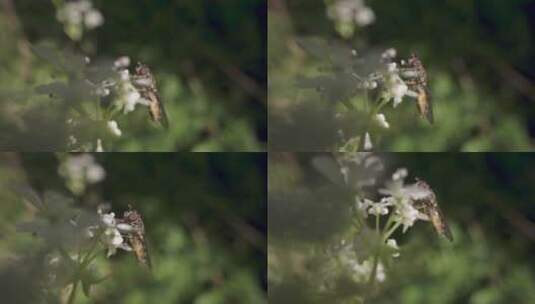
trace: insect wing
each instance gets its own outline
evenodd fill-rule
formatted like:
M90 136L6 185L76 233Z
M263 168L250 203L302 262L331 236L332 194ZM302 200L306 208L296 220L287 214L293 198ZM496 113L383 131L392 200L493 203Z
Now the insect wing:
M434 227L437 233L442 236L446 237L449 241L453 241L453 237L450 229L448 224L439 207L435 205L429 212L429 216Z
M134 81L138 88L142 97L149 101L149 113L152 120L160 124L167 129L168 127L168 120L166 112L163 104L157 90L156 81L149 67L143 64L139 63L137 67L136 66Z
M148 248L144 237L141 233L135 232L129 236L128 241L138 262L146 267L150 270L152 268L149 254L148 253Z
M427 89L422 86L418 86L417 89L417 105L418 111L422 117L426 118L431 124L434 123L434 118L431 98L429 93Z
M123 217L123 221L133 227L133 231L127 235L127 240L135 256L139 263L151 270L151 263L146 240L145 239L145 233L144 224L143 220L141 216L137 211L132 209L132 210L125 212Z
M163 104L160 99L158 93L154 90L150 90L152 91L147 92L147 98L150 102L149 107L149 113L153 121L161 123L162 126L167 129L168 127L168 120L166 112Z

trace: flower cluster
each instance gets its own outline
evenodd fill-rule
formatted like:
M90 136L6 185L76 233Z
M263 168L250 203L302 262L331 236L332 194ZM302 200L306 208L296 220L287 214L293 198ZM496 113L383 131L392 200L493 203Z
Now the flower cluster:
M358 191L365 187L375 186L378 174L383 170L384 166L380 158L372 153L366 152L348 152L340 154L338 161L340 168L340 172L342 175L346 184Z
M85 80L89 87L91 96L98 100L99 108L95 116L95 122L105 124L106 130L115 137L121 137L123 133L118 122L114 117L119 114L125 115L135 110L137 105L149 106L149 101L143 97L139 90L139 86L135 81L134 77L130 74L129 67L131 62L129 56L122 56L115 60L112 65L97 68L90 66L91 60L86 58L86 65L87 70L94 70L98 69L101 73L107 75L104 79L100 79L96 81L89 78ZM85 145L79 142L75 135L70 135L68 143L70 148L75 151L82 150L82 151L93 150L100 152L104 151L101 137L96 139L96 145ZM76 126L77 121L71 118L68 123L72 126ZM87 147L97 147L95 149Z
M352 36L355 30L355 26L359 26L363 27L375 22L375 15L373 11L370 7L366 6L363 0L337 0L327 5L327 16L336 23L336 28L341 35L347 38Z
M94 29L100 26L104 23L104 18L100 11L94 8L91 1L87 0L81 0L77 1L73 1L64 3L57 9L56 19L64 24L64 29L67 35L72 39L77 41L81 39L83 35L84 27L88 30Z
M373 125L382 129L389 129L390 125L385 114L380 111L391 102L394 109L398 107L406 96L416 100L420 97L420 93L416 92L418 89L417 81L425 82L419 79L425 77L419 74L418 68L413 65L410 58L409 61L396 59L397 53L396 49L390 48L381 53L378 60L370 57L370 64L374 67L372 71L360 71L356 70L352 71L352 75L356 82L356 87L367 92L366 96L374 95L378 97L376 101L372 102L373 107L368 107L368 112L369 120L373 123L367 125L366 130L362 133L360 141L359 150L370 151L373 147L373 142L369 131Z
M127 234L133 231L133 228L128 224L117 221L113 212L107 213L103 212L103 208L99 208L98 211L101 221L101 226L104 229L101 235L101 239L102 243L106 246L107 250L107 256L110 257L116 253L117 249L121 249L127 251L132 251L132 249L124 239L123 235ZM91 238L95 237L95 229L99 228L95 226L91 226L93 227L88 227L88 236Z
M130 58L125 56L124 56L117 59L114 64L114 69L118 71L119 75L119 81L115 83L115 87L117 94L114 103L116 108L120 110L125 114L134 111L137 104L148 106L149 105L149 101L143 98L133 82L128 68L130 64Z
M427 215L419 210L415 206L415 202L431 195L431 190L423 187L417 183L405 185L404 181L408 173L407 169L401 168L394 172L391 180L386 183L385 188L379 189L379 193L385 196L378 202L356 196L356 209L362 211L362 215L365 217L372 215L376 216L387 215L393 210L393 215L392 222L395 228L399 225L403 226L404 234L418 220L428 221L429 219Z
M355 254L354 248L348 247L349 250L344 250L340 253L339 260L342 265L349 273L352 279L357 283L366 283L369 279L372 274L374 266L373 258L369 257L369 258L359 262L359 258ZM379 283L386 281L386 274L384 264L378 261L376 268L375 281Z
M396 240L391 236L400 227L404 234L417 220L430 221L428 215L418 207L418 203L434 195L431 189L420 182L406 185L405 180L408 174L407 169L403 168L396 170L386 182L383 188L379 188L378 192L381 196L375 201L361 194L371 192L363 190L362 186L376 186L376 178L377 172L383 169L382 163L378 157L368 153L357 153L350 157L344 157L338 160L341 165L341 172L346 178L347 184L349 174L353 172L352 180L357 179L361 180L361 187L358 188L361 195L357 195L354 208L357 216L356 234L346 237L338 244L333 247L334 251L333 255L356 283L360 284L374 282L380 283L386 280L385 257L398 258L400 254L400 249ZM375 172L373 176L366 174L357 177L353 171ZM373 228L366 225L368 221L374 222ZM358 166L349 167L348 163L358 164Z
M88 185L97 183L101 181L105 178L106 173L103 167L97 163L92 155L88 154L81 154L79 155L72 155L67 157L60 165L58 171L61 176L65 178L66 186L75 194L82 194Z

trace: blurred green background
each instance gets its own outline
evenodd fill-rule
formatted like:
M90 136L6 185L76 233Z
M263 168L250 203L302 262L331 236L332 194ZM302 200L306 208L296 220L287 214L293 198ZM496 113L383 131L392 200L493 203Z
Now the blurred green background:
M440 205L452 229L454 242L439 239L430 224L419 221L403 235L399 230L394 236L401 248L401 254L386 271L386 281L379 285L378 293L364 303L469 303L474 304L507 303L533 303L535 299L535 262L532 255L535 250L535 188L535 155L519 153L478 153L462 154L440 153L394 153L380 155L386 167L379 179L378 186L398 168L408 168L409 175L405 181L411 184L416 176L428 182L436 193ZM268 246L269 297L271 303L360 303L354 298L359 291L354 283L330 281L338 286L335 293L323 298L316 295L321 289L310 283L325 275L316 269L322 264L322 253L351 228L350 207L356 203L349 189L336 186L310 164L319 155L315 153L274 153L269 157ZM281 193L287 198L281 200Z
M233 154L131 154L110 153L93 155L106 171L106 179L91 187L77 199L78 205L94 211L97 203L110 202L117 217L131 204L143 215L153 268L153 277L149 276L137 263L132 254L120 251L109 259L105 259L105 252L100 253L96 268L101 276L111 274L108 279L92 288L90 300L79 291L77 303L251 303L266 303L267 282L266 257L266 160L264 155L247 153ZM34 296L40 290L32 290L35 282L39 266L31 263L33 255L38 255L42 247L36 239L15 230L15 223L33 218L33 213L21 197L8 189L14 184L28 184L39 193L46 190L53 190L68 194L62 178L58 176L58 158L53 154L30 154L4 153L0 156L0 284L4 303L38 303Z
M268 68L270 80L269 95L269 126L270 148L280 151L330 151L336 139L336 128L332 112L325 104L318 101L320 94L295 87L297 76L318 75L319 60L311 56L297 44L298 39L311 36L338 42L361 53L383 50L392 47L398 50L398 57L407 58L411 52L417 53L426 67L435 111L435 125L430 125L418 117L413 101L408 98L395 110L390 106L384 111L391 128L381 133L381 141L377 151L531 151L535 146L535 42L535 2L531 0L478 0L460 1L452 0L430 1L423 0L407 1L368 0L363 2L373 10L376 21L365 27L357 27L354 36L346 40L336 33L334 22L327 18L325 1L291 0L270 1L268 27Z
M56 11L51 1L17 0L2 0L0 7L0 46L0 127L3 134L0 138L2 150L49 151L64 150L65 131L58 120L58 114L48 113L53 104L46 96L41 97L30 94L35 86L50 82L56 73L53 66L33 54L28 46L44 42L88 56L94 61L98 59L112 60L121 56L130 56L134 65L138 60L150 66L156 77L161 97L167 109L171 125L168 133L150 125L146 109L139 109L118 121L124 135L114 143L114 151L255 151L264 150L267 140L266 95L266 36L267 8L264 0L198 1L129 1L125 0L113 1L96 0L92 3L104 15L104 25L85 33L82 42L73 42L65 35L62 24L56 20Z

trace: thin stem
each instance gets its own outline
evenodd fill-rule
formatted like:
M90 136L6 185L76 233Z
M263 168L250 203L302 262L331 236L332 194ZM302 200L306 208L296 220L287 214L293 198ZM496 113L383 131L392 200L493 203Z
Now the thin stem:
M383 229L383 233L389 229L393 221L393 212L390 212L390 214L386 224L384 225Z
M387 103L388 105L389 100L388 99L384 99L382 98L381 97L379 105L376 107L372 113L372 117L376 115Z
M399 221L395 223L393 227L388 230L384 235L383 238L383 242L385 242L393 233L401 224Z
M341 101L344 106L349 110L355 110L355 108L353 104L348 101L350 100L343 100Z
M89 263L93 258L91 256L96 248L100 238L104 231L101 229L98 234L94 236L94 241L90 249L84 257L81 262L81 263L82 268L86 268L84 267L89 264Z
M380 231L379 230L380 219L378 214L376 214L376 232L379 234Z
M380 98L379 100L379 104L373 110L369 111L368 116L364 129L364 131L361 136L359 142L359 148L358 146L359 151L364 151L365 140L366 134L370 131L368 131L374 118L377 114L389 101L388 99ZM369 100L368 94L366 94L366 98L368 99L366 101L368 104Z
M73 284L72 290L71 290L67 304L73 304L76 296L76 292L78 287L78 280L76 280Z
M102 115L101 110L99 98L95 98L95 114L96 120L100 120L102 119Z
M373 287L374 282L375 282L377 271L378 266L379 258L381 251L382 244L378 244L376 248L377 251L374 257L373 267L372 270L368 283L370 287ZM380 233L380 218L378 214L376 214L376 227L375 227L378 234Z

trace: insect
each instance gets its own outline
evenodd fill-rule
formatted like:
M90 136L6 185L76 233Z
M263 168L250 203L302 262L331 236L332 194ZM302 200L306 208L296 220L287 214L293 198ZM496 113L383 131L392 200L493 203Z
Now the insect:
M453 241L453 237L448 224L441 210L438 205L435 193L433 191L429 185L425 181L417 179L416 186L429 193L429 194L415 202L415 207L425 214L429 219L433 225L437 233L442 236L447 238L449 241Z
M134 229L126 235L126 239L138 261L142 265L146 267L150 270L152 268L149 254L147 244L145 238L145 232L144 223L140 213L134 209L129 205L130 210L124 212L123 217L120 221L123 223L128 224Z
M153 121L161 124L164 128L168 129L168 120L166 112L163 104L159 96L156 85L156 81L151 71L148 66L138 62L133 77L133 82L136 87L140 93L141 97L149 101L149 114L152 120Z
M420 59L415 54L411 54L407 62L402 62L401 66L402 76L404 76L405 83L408 85L410 89L416 93L417 108L420 116L428 120L432 125L434 119L431 96L427 88L427 73Z

